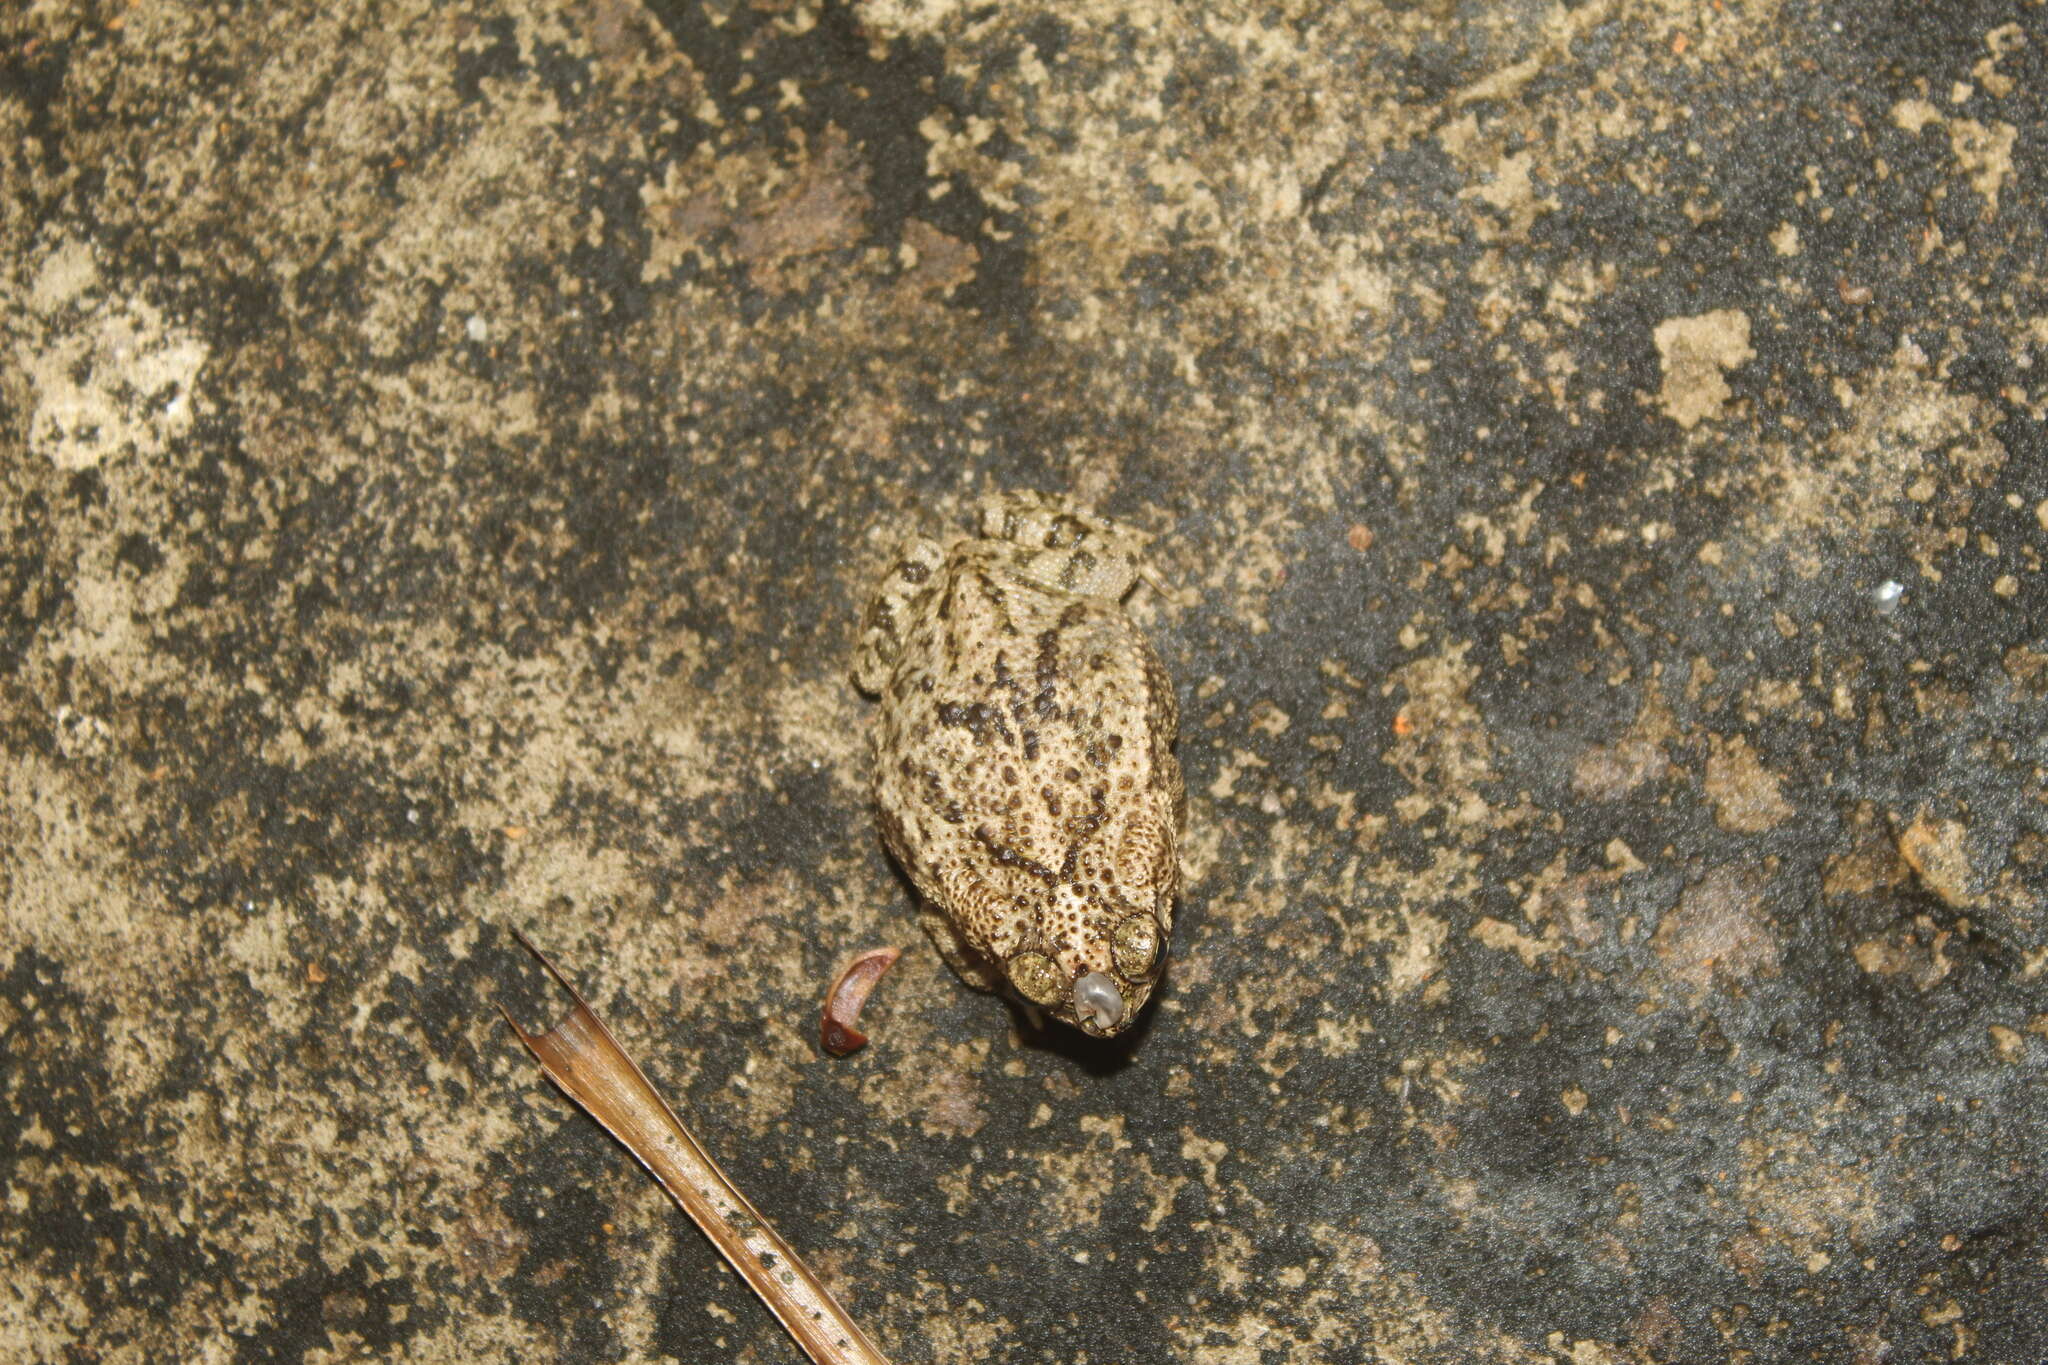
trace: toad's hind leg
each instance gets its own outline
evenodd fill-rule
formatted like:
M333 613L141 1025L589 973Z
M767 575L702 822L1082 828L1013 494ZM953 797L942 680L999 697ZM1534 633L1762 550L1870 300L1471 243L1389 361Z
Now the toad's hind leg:
M938 541L916 536L901 545L890 569L866 608L854 665L854 679L861 691L880 696L901 654L904 634L918 617L918 599L935 590L936 581L944 563L945 551Z

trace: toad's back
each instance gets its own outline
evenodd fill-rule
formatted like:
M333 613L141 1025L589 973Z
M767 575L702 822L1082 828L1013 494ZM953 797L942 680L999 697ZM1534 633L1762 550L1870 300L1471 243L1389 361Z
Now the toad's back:
M909 544L870 611L859 677L882 701L873 734L874 792L885 840L925 901L925 924L960 974L982 988L1012 987L1026 999L1093 1033L1117 1033L1136 1016L1157 977L1180 879L1175 851L1184 802L1173 744L1178 715L1171 683L1153 650L1119 603L1136 575L1136 536L1043 500L1010 499L985 514L986 538Z

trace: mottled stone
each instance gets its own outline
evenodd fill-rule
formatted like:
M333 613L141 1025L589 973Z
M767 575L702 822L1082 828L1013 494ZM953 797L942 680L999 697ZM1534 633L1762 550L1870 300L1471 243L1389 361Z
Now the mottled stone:
M559 1010L507 932L521 926L564 962L733 1174L902 1362L2041 1360L2048 1008L2048 194L2048 29L2023 0L1276 4L406 0L371 6L80 0L0 9L0 1359L785 1362L792 1348L618 1148L544 1083L494 1013ZM1138 1026L1110 1045L1026 1034L938 966L869 813L865 702L847 682L863 604L905 529L959 525L984 494L1053 491L1152 533L1159 584L1126 607L1179 685L1189 821L1170 969ZM841 1061L815 1050L821 993L848 952L912 944L864 1010L869 1047Z

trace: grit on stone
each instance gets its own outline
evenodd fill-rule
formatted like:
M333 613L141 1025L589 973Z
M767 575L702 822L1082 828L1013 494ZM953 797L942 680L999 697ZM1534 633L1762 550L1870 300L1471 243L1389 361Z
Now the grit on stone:
M562 1012L510 929L555 953L733 1175L901 1363L2035 1361L2048 1355L2048 14L2040 0L1360 0L1327 4L714 0L329 4L58 0L0 8L0 1349L6 1361L788 1362L794 1349L625 1155L543 1081L494 1010L537 1024ZM1187 818L1168 972L1135 1027L1111 1042L1030 1032L1001 1000L963 988L926 944L868 805L867 702L849 677L867 598L903 535L960 530L982 496L1024 488L1069 498L1152 538L1129 614L1177 685ZM861 1015L870 1046L842 1061L816 1051L821 995L847 957L885 942L907 949Z

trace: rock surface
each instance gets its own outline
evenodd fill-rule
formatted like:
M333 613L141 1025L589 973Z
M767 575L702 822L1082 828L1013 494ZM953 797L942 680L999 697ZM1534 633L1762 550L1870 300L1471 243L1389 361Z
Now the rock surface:
M2048 238L2048 10L2028 0L1123 5L809 0L222 6L70 1L0 11L0 746L0 1357L16 1361L787 1361L793 1349L624 1155L542 1081L493 1010L538 1023L561 1010L507 931L523 926L562 961L736 1177L902 1362L2021 1361L2048 1356ZM1062 489L1152 533L1164 586L1133 605L1181 683L1191 843L1172 977L1128 1047L1039 1039L937 964L863 805L863 703L846 678L862 599L897 536L956 525L980 492ZM816 1052L819 999L840 962L881 941L909 947L862 1016L873 1043L845 1061Z

